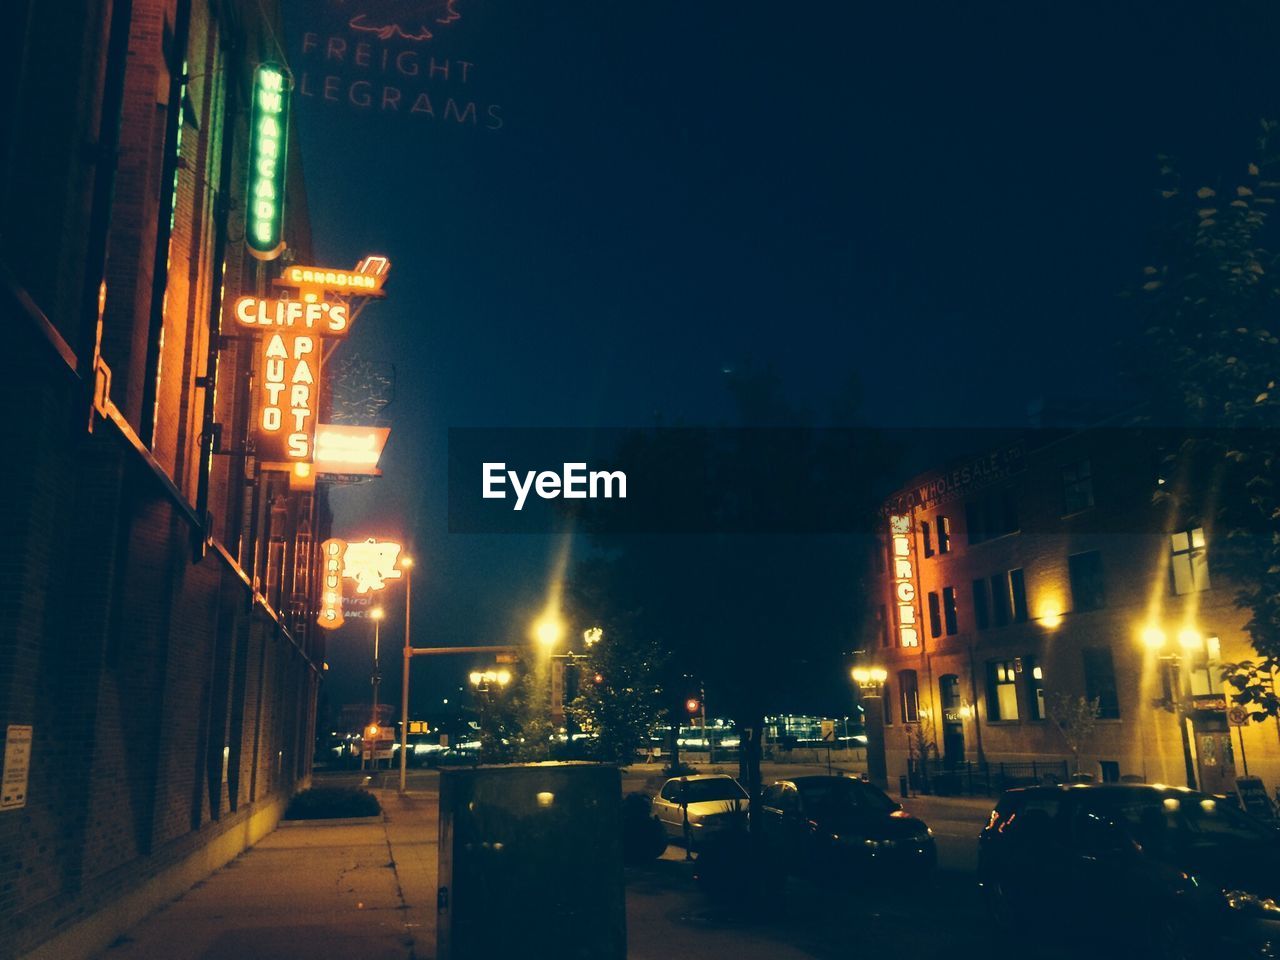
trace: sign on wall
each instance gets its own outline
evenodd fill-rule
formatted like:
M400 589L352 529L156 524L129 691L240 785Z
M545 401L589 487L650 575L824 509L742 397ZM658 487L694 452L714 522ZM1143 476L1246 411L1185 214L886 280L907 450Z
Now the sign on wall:
M389 436L390 428L327 424L318 425L315 440L314 465L317 473L353 475L381 476L378 462Z
M26 805L33 734L33 727L28 725L9 724L6 733L2 778L0 778L0 810L21 808Z
M256 452L265 469L281 465L288 470L298 463L309 464L313 455L321 358L316 335L304 333L273 332L259 341L258 364L258 411Z

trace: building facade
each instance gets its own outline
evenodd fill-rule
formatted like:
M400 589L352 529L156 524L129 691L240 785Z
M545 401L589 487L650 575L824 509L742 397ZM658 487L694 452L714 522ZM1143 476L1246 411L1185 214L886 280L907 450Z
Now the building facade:
M290 797L310 776L316 694L323 673L323 640L309 625L315 606L314 548L329 523L322 491L291 488L287 474L262 472L251 443L255 351L224 322L230 297L263 289L269 266L245 251L250 95L256 64L283 60L278 4L269 0L20 0L7 6L0 64L8 108L0 119L0 313L6 348L0 361L7 463L0 473L1 570L0 731L6 734L4 799L0 804L0 956L76 957L98 952L131 923L217 868L274 827ZM306 263L309 235L297 149L290 149L285 180L284 232L292 254Z
M887 673L881 696L863 702L882 739L887 780L911 773L962 789L975 781L985 788L1084 774L1100 781L1136 780L1192 785L1215 794L1232 791L1239 774L1261 776L1270 791L1280 785L1280 726L1238 720L1218 666L1255 656L1243 628L1248 615L1234 604L1232 585L1214 571L1213 531L1180 523L1177 509L1152 497L1155 490L1184 482L1165 460L1169 437L1120 424L1009 443L919 477L884 504L874 603L864 656Z

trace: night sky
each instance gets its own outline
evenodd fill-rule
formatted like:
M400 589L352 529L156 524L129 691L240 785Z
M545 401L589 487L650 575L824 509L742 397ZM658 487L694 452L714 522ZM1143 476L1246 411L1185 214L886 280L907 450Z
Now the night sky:
M725 370L773 369L796 404L818 411L851 375L861 383L868 422L896 426L1021 425L1034 398L1106 408L1131 401L1114 345L1129 316L1119 295L1144 265L1156 220L1157 153L1171 153L1191 175L1230 175L1247 161L1260 116L1276 116L1278 30L1266 3L964 3L490 2L453 0L458 19L440 24L448 0L286 0L286 34L317 260L339 267L380 251L395 262L387 301L369 307L342 351L395 364L396 392L381 481L335 491L336 535L407 535L420 562L414 590L414 645L516 641L543 599L556 541L543 537L450 535L447 530L446 429L467 426L649 426L656 420L714 425L732 419ZM336 703L368 695L364 625L331 637L329 698ZM445 696L467 666L434 661L415 678L415 698ZM364 26L429 24L432 40L382 39L347 25L362 14ZM400 641L402 590L391 587L385 633ZM398 657L385 658L384 696L398 692ZM418 76L396 69L395 53L412 50ZM361 39L371 44L365 66L354 62ZM410 109L425 92L434 115Z

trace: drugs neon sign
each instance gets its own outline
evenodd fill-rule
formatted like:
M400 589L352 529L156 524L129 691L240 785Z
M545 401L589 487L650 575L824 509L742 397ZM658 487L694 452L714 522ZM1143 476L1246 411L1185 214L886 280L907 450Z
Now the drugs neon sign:
M268 62L258 65L254 75L249 146L249 168L246 228L246 242L251 254L262 261L276 259L286 247L283 237L283 220L290 85L282 66Z

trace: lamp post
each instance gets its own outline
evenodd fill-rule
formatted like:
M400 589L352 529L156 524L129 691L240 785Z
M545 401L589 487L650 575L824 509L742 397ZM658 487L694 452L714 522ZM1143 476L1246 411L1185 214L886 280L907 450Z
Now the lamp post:
M884 790L888 788L884 738L884 716L880 701L888 674L882 667L860 665L852 668L851 677L858 687L864 707L864 723L867 736L867 757L868 777L872 783Z
M554 675L556 658L554 651L564 634L565 625L555 610L547 610L533 625L531 631L534 639L547 652L549 669L548 682L549 718L554 730L558 713L557 707L563 708L563 702L559 706L555 702L555 690Z
M412 655L410 636L411 593L413 562L412 557L405 556L401 558L401 566L405 573L405 608L402 683L401 729L399 767L400 765L399 792L402 796L406 791L407 763L407 737L409 718L409 687L410 667Z
M1142 639L1147 648L1155 654L1162 674L1162 686L1166 692L1156 701L1156 706L1175 715L1180 734L1187 786L1193 790L1197 788L1196 774L1187 725L1187 713L1182 694L1183 680L1181 655L1176 652L1163 653L1167 640L1165 632L1157 627L1146 627L1142 633ZM1179 633L1179 643L1185 650L1191 650L1203 642L1195 630L1185 629Z
M371 724L376 726L380 723L379 710L379 688L381 679L379 657L380 623L385 613L380 606L372 610L370 615L374 622L373 673L371 678L372 694L372 707ZM374 767L376 768L376 757L372 758Z

